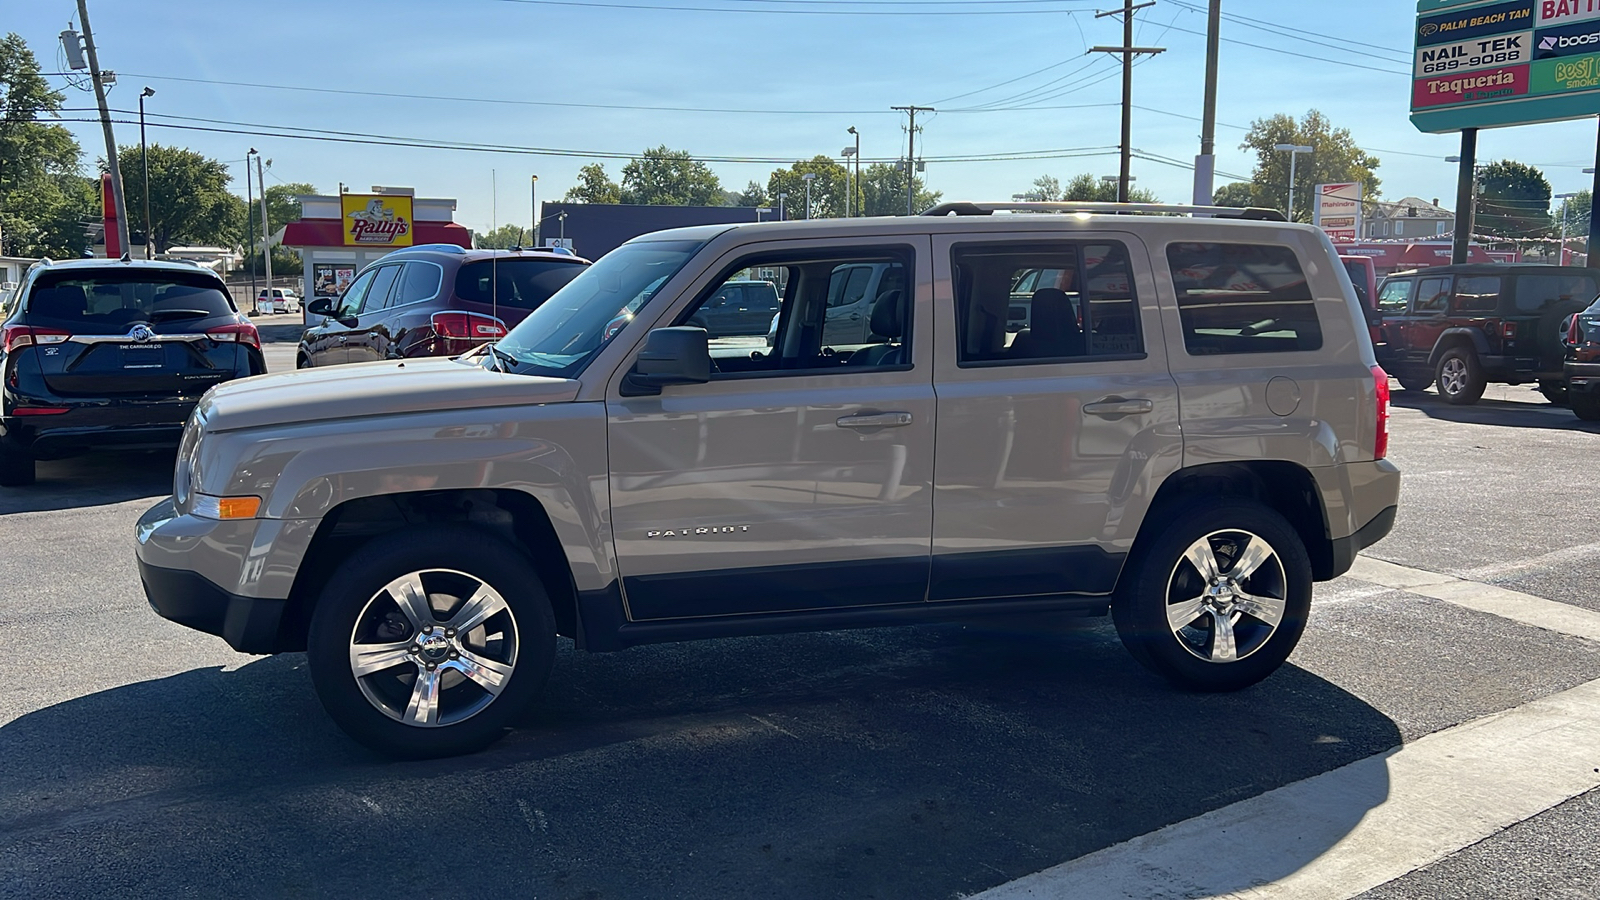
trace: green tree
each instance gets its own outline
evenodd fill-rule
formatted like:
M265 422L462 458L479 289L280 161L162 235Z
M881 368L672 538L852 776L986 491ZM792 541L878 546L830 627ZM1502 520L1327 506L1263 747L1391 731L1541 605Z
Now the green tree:
M1479 174L1475 221L1477 232L1510 237L1542 236L1549 233L1551 224L1549 212L1551 192L1549 183L1537 168L1511 160L1503 160L1484 165Z
M734 195L729 204L736 207L764 207L769 205L769 195L765 187L758 182L751 180L745 190Z
M506 224L485 233L474 233L473 242L475 247L489 249L509 249L513 247L532 247L532 236L525 227L513 224Z
M1295 221L1308 222L1312 220L1314 185L1321 183L1357 182L1362 184L1364 200L1379 197L1380 182L1373 170L1379 166L1379 160L1356 145L1348 129L1333 127L1323 114L1313 108L1298 123L1291 115L1279 114L1254 121L1240 148L1256 153L1257 161L1253 173L1250 205L1281 210L1287 209L1290 167L1290 153L1274 149L1277 144L1305 145L1314 148L1311 154L1299 154L1295 164Z
M876 163L862 169L860 182L862 209L866 216L888 216L905 214L907 189L906 173L902 164ZM938 204L942 196L942 192L928 192L922 178L914 178L913 183L915 192L914 211L919 212Z
M843 216L848 192L848 174L844 166L824 155L818 155L807 161L797 161L791 167L774 171L769 178L766 192L769 197L782 193L787 194L787 219L805 219L806 182L804 176L810 174L817 176L811 182L811 218L834 218Z
M1213 198L1214 205L1218 206L1243 208L1251 206L1253 202L1253 185L1248 182L1232 182L1222 186L1215 191Z
M1592 207L1592 196L1590 191L1579 191L1572 197L1564 199L1561 206L1557 207L1554 217L1553 230L1558 236L1564 224L1569 238L1573 236L1583 237L1588 235L1590 227L1590 219Z
M80 257L89 244L85 226L90 218L98 214L100 205L95 183L81 175L81 149L66 127L38 121L56 114L66 99L51 88L41 75L37 59L20 36L12 33L0 40L0 254L43 257Z
M149 184L152 240L155 251L162 254L174 245L233 245L241 242L246 229L244 204L226 188L233 179L222 162L184 148L149 144ZM139 146L133 145L118 150L125 196L129 212L129 228L136 232L142 230L144 202L143 158ZM283 223L273 222L274 231Z
M1065 186L1054 176L1043 175L1033 181L1033 190L1024 193L1024 196L1034 201L1117 202L1117 183L1107 182L1090 173L1081 173L1070 179ZM1151 203L1160 202L1154 193L1144 189L1134 188L1130 191L1130 202Z
M578 173L578 182L569 189L563 198L564 202L576 203L618 204L622 202L622 188L610 179L602 163L591 163L581 167Z
M622 202L629 204L650 205L713 206L721 204L722 190L719 179L704 163L694 160L688 151L674 151L663 145L648 150L625 165L622 172Z

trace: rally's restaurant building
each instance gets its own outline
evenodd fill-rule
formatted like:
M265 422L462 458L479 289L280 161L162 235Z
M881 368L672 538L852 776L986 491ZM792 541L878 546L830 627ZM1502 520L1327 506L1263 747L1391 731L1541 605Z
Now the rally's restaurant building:
M285 226L282 244L300 252L304 265L305 298L338 297L362 268L393 250L417 245L442 243L471 248L471 231L453 221L456 204L455 199L417 198L411 188L374 186L368 194L343 193L336 196L304 195L294 198L301 204L302 218Z

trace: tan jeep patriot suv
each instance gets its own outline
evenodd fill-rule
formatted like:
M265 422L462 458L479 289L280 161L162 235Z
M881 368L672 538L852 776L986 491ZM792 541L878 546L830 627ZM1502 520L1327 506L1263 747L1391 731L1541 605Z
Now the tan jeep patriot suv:
M1111 615L1124 644L1148 667L1186 689L1231 690L1260 681L1284 663L1305 627L1313 582L1338 576L1394 523L1400 472L1386 460L1388 389L1350 280L1324 233L1265 211L1123 205L955 203L912 217L704 226L641 236L597 261L494 345L460 359L391 361L250 378L211 389L187 423L171 496L138 522L137 555L147 597L159 613L253 654L305 650L319 698L339 725L361 742L399 756L468 752L492 742L533 699L550 672L558 633L595 652L665 641L1064 611ZM772 333L715 337L686 323L728 283L772 283L781 303ZM825 328L836 282L865 267L880 273L866 326L834 340Z

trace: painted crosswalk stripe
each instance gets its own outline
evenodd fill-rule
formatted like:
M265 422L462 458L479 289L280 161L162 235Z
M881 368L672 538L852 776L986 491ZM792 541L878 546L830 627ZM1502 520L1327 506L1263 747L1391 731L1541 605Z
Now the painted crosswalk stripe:
M1294 898L1298 900L1345 900L1438 860L1587 791L1600 788L1600 683L1599 679L1527 704L1440 731L1398 748L1213 811L980 893L981 900L1020 900L1024 898ZM1362 557L1349 575L1355 579L1431 597L1544 628L1600 641L1600 614L1517 592Z

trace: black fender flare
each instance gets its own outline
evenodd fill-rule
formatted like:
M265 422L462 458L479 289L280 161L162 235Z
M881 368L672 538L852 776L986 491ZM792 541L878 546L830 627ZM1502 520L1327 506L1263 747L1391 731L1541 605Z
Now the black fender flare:
M1444 352L1451 347L1461 343L1463 338L1472 345L1477 355L1481 357L1489 355L1490 351L1487 339L1481 330L1468 327L1452 327L1444 331L1437 340L1428 360L1429 369L1435 368Z

